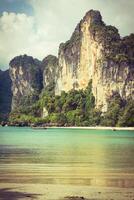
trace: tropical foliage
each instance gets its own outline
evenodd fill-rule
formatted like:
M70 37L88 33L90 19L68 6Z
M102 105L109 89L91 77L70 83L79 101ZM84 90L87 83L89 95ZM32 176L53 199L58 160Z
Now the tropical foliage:
M23 105L15 111L11 113L10 117L10 121L40 124L40 123L44 123L55 124L61 126L96 126L100 125L105 126L134 126L134 103L131 99L128 101L123 101L118 93L113 93L113 95L107 99L108 103L108 107L107 112L103 113L98 109L95 108L95 99L92 92L92 82L90 81L86 89L87 90L72 90L67 93L63 91L60 96L55 96L53 90L51 90L51 87L48 87L48 90L43 91L38 101L31 106L27 106ZM45 106L48 112L48 116L42 119L42 111Z

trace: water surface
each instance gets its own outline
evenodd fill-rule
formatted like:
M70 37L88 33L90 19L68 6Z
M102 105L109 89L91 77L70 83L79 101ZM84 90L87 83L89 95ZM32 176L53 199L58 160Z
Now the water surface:
M57 184L70 184L79 185L102 186L129 187L134 187L134 131L122 131L100 130L60 129L34 130L29 128L0 127L0 183L34 183Z

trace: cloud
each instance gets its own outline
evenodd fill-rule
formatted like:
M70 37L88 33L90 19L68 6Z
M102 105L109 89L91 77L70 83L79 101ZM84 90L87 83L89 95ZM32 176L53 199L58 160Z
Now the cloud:
M21 54L27 54L41 59L45 57L49 52L56 53L52 50L57 48L57 44L54 40L54 42L47 40L47 30L46 32L41 28L36 29L35 19L31 16L27 16L26 14L20 14L10 13L4 12L0 18L0 68L7 68L8 66L9 61L14 57Z
M43 26L48 25L51 27L57 37L58 33L61 37L61 40L70 35L74 29L76 25L88 10L92 9L99 10L101 13L105 22L112 25L116 26L119 30L122 36L126 35L134 31L133 29L134 23L133 18L134 20L134 11L133 13L134 5L134 1L132 0L127 1L125 0L106 0L108 1L102 0L72 0L68 1L64 0L32 0L28 0L28 1L31 5L32 6L35 13L36 20Z
M29 38L29 34L30 36L30 37L34 35L33 31L34 21L32 17L29 17L24 14L19 14L3 12L2 16L0 18L0 64L3 65L7 65L10 59L16 55L22 53L26 51L28 51L29 45L31 42L31 38Z
M108 24L116 26L121 34L123 36L133 32L134 22L134 11L133 13L134 5L134 0L125 1L127 0L117 0L119 1L111 0L106 1L102 0L72 0L68 1L64 0L27 0L27 4L32 8L33 12L33 16L23 13L15 13L11 13L3 12L0 18L0 66L7 67L9 62L14 56L22 54L27 54L42 59L49 54L53 54L57 55L58 51L58 47L61 42L64 42L69 39L75 27L80 20L88 10L93 9L100 10L104 21Z

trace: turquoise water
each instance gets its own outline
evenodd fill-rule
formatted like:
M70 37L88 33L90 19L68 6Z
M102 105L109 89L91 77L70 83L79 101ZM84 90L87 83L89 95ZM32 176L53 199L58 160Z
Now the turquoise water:
M57 129L37 130L29 128L0 127L0 182L5 183L35 183L58 184L71 184L80 185L103 186L128 187L134 187L134 131L88 130Z

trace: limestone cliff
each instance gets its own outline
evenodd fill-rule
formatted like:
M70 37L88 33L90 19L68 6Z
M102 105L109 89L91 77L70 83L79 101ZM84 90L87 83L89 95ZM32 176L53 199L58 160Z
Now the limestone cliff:
M102 112L107 110L107 105L108 97L112 95L114 92L118 92L123 99L127 99L130 95L134 99L134 34L123 38L121 38L116 28L112 26L106 26L102 19L100 12L92 10L87 12L85 16L76 27L76 28L69 41L60 45L58 59L54 56L50 55L44 58L42 62L25 55L16 57L10 62L10 74L12 82L12 91L13 95L12 102L12 111L22 105L30 105L36 100L37 100L42 90L55 90L55 94L61 94L62 90L67 92L72 89L80 90L86 88L90 80L92 80L92 91L95 98L96 107L101 108Z
M59 50L59 64L58 75L56 83L55 92L56 94L60 94L62 90L67 92L72 89L85 89L87 86L89 81L92 80L92 90L95 97L96 103L96 107L101 107L103 111L107 110L107 99L112 93L116 91L120 94L122 98L126 99L130 96L134 99L134 34L124 38L121 38L116 28L111 26L106 26L103 21L99 11L92 11L87 12L85 16L77 26L74 32L69 41L60 45Z
M16 109L23 105L29 105L36 101L38 98L42 90L55 88L55 81L57 76L58 64L58 58L54 56L50 55L45 58L44 58L42 62L36 59L34 59L30 56L25 55L21 56L18 56L14 58L14 59L10 61L10 74L12 82L12 91L13 95L12 102L12 110Z
M11 91L11 80L9 74L9 70L3 71L0 70L0 120L5 120L8 116L9 112L10 114L11 108L12 93Z
M43 59L42 63L43 77L43 86L44 90L47 89L54 89L55 87L55 83L57 78L58 62L58 58L56 56L50 55L48 56L47 57Z
M12 102L12 110L16 109L17 108L23 104L32 104L36 99L41 91L42 87L42 79L41 62L36 59L32 59L34 58L26 55L22 56L19 56L14 58L10 63L10 74L12 82L12 91L13 95Z

